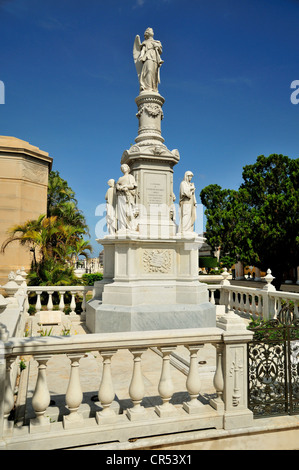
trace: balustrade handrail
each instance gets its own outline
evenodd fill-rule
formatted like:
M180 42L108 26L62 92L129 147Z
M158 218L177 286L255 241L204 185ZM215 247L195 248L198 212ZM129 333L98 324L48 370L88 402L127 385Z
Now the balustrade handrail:
M142 347L147 348L165 346L177 346L199 344L214 344L222 341L223 330L216 327L214 328L204 328L194 329L172 330L134 331L135 332L97 334L66 336L33 337L27 338L12 338L4 344L4 355L8 357L16 357L20 355L61 354L76 352L84 352L94 350L103 351L111 349L132 349Z
M261 293L266 292L264 289L260 288L251 287L243 286L227 285L223 285L220 287L224 290L236 292L248 293L249 292L253 294L256 292L260 294Z
M284 291L272 291L268 293L270 297L280 298L284 299L293 300L291 299L298 300L299 300L299 293L296 293Z
M222 289L224 286L220 284L208 284L207 286L208 290L213 290Z
M94 286L84 286L80 285L78 286L27 286L27 292L45 292L49 291L60 292L69 292L74 291L81 292L85 292L93 290Z
M295 299L299 299L299 293L286 291L268 291L262 288L249 287L245 286L227 285L216 284L214 285L209 285L207 286L208 290L213 290L217 289L236 292L245 293L252 293L252 294L256 293L260 295L261 294L269 295L270 297Z

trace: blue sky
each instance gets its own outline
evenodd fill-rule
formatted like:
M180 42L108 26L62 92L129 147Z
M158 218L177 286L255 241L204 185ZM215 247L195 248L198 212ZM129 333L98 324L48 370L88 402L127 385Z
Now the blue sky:
M259 154L281 153L292 158L299 158L299 106L291 103L291 82L299 79L299 46L298 35L299 1L291 0L34 0L0 0L0 79L5 83L5 104L0 106L0 134L18 137L48 152L54 160L53 166L75 191L81 209L87 218L96 255L95 227L100 218L95 215L96 206L104 202L108 179L120 177L120 160L123 152L134 142L138 128L135 99L139 92L138 81L132 55L133 42L137 33L141 38L148 25L154 29L155 36L163 45L160 93L166 100L163 109L162 134L169 149L177 148L182 156L174 174L174 190L178 195L179 184L186 170L193 170L198 199L200 190L207 185L216 183L225 188L237 189L242 181L242 167L254 163Z

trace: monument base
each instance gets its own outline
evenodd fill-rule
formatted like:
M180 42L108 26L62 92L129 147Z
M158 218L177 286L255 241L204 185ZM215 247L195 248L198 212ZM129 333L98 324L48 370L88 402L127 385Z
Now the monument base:
M208 302L197 305L192 304L154 305L146 305L130 306L102 304L100 300L94 299L87 303L86 320L86 327L93 333L108 333L113 332L163 330L174 329L197 328L216 327L216 310L215 306Z

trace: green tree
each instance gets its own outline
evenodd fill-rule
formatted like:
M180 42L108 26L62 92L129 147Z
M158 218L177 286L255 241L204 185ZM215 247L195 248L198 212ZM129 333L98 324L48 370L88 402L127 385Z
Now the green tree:
M43 214L35 220L28 221L21 225L16 225L10 228L9 232L9 236L2 245L1 249L2 253L10 242L18 241L23 245L28 246L33 253L33 260L31 272L29 278L33 280L37 283L56 284L69 284L74 281L75 277L70 267L70 263L74 256L77 258L81 255L88 257L88 251L92 251L92 247L89 241L84 240L84 235L89 234L85 218L81 211L78 208L73 190L68 186L67 182L60 177L58 172L50 172L49 179L47 207L47 215Z
M229 254L245 264L252 264L264 270L270 267L276 279L274 283L279 287L282 281L283 272L299 264L299 159L292 159L282 155L274 154L267 157L260 155L254 164L245 166L242 173L243 181L238 191L222 189L219 185L210 185L203 189L200 194L201 199L206 208L205 213L207 217L206 232L207 242L214 248L220 246L223 254Z

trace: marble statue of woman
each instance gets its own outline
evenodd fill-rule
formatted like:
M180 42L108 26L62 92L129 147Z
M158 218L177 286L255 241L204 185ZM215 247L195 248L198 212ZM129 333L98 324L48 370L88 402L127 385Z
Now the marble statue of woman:
M191 180L194 174L190 171L186 171L182 182L180 186L180 198L179 202L180 208L180 223L179 232L194 232L194 225L196 218L196 208L195 187Z
M158 92L158 83L160 83L160 68L163 63L161 59L162 49L161 41L154 40L154 33L152 28L147 28L144 34L144 40L141 44L139 35L136 36L133 48L133 55L140 85L140 92L145 90Z
M116 230L116 195L115 180L113 179L109 179L108 183L107 183L109 187L107 191L105 196L106 204L106 220L108 232L111 235L115 234Z
M117 230L120 231L132 230L135 231L137 227L135 220L134 211L135 203L135 199L137 184L133 175L130 174L130 168L126 163L121 166L121 171L123 172L123 176L119 178L116 184L117 206Z

